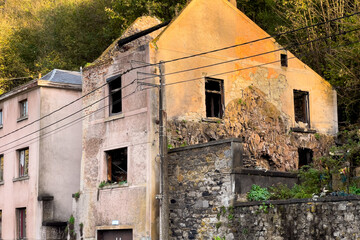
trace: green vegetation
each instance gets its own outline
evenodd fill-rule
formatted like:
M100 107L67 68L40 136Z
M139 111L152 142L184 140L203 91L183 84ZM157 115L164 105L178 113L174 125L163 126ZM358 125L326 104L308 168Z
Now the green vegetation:
M247 199L250 201L265 201L269 199L270 198L270 194L267 188L262 188L258 185L252 185L251 189L248 193L247 195Z
M76 0L64 0L60 1L44 0L0 0L0 93L7 91L18 85L37 77L39 73L44 74L55 68L77 70L98 58L101 54L136 18L146 15L156 16L162 20L170 20L187 4L187 0L172 1L168 0L88 0L84 1ZM360 44L357 40L358 33L354 32L320 41L316 41L310 44L300 44L305 42L349 30L358 28L360 24L359 15L354 16L303 31L299 31L284 35L277 39L283 46L299 44L288 48L298 57L321 75L335 87L338 93L339 107L339 119L341 123L357 123L360 118L360 76L358 59L360 54ZM360 4L345 0L340 4L335 0L330 0L325 3L321 1L299 0L237 0L238 8L271 35L340 17L345 13L350 14L360 11ZM1 81L2 78L19 78L23 78L12 81Z

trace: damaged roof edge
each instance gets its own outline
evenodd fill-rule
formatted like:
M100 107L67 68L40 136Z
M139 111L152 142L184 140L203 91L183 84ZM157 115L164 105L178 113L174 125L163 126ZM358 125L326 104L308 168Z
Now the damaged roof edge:
M118 47L122 47L122 46L139 38L146 35L151 33L163 27L167 26L170 22L171 21L166 21L168 22L165 22L150 28L142 31L130 36L123 39L120 39L117 43Z

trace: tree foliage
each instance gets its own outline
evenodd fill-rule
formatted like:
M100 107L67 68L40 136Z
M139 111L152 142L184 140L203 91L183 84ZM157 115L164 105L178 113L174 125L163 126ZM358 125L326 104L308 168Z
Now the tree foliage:
M43 74L54 68L77 70L88 62L92 62L138 17L145 15L153 15L163 20L169 20L179 13L189 0L172 1L168 0L37 0L0 0L0 93L24 82L41 73ZM359 15L287 35L283 35L278 41L284 45L299 43L297 49L291 49L295 54L332 84L338 92L339 115L340 121L353 122L360 121L360 79L359 60L360 48L358 31L303 45L301 43L360 27ZM359 11L360 0L237 0L238 8L257 23L266 31L272 34L302 27L336 18ZM30 77L15 81L2 81L1 78Z

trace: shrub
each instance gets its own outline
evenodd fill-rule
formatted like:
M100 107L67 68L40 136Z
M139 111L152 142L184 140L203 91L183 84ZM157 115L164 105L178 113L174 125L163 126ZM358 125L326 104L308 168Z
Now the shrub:
M249 191L247 195L247 199L250 201L264 201L269 199L270 198L270 194L267 188L262 188L258 185L252 185L251 190Z

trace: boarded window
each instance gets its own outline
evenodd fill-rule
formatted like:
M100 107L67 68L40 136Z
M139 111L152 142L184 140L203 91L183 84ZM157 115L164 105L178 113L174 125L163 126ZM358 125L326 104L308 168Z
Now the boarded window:
M305 148L300 148L298 149L299 161L298 168L301 168L302 166L311 164L313 159L313 151L311 149Z
M26 208L18 208L16 209L17 221L17 239L26 239Z
M206 112L206 117L211 117L222 118L224 109L224 105L223 86L223 80L216 79L210 78L206 78L205 83L205 90Z
M20 114L20 118L23 118L28 116L28 101L26 100L22 100L24 101L20 101L19 104Z
M108 182L118 182L118 183L127 181L127 148L122 148L118 149L109 151L106 152L107 162L107 178Z
M284 67L288 67L288 58L287 54L281 54L281 66Z
M114 79L109 82L109 99L110 115L113 114L121 113L122 111L122 88L121 77L117 77L119 78Z
M294 102L295 120L296 122L300 122L307 123L310 128L310 124L309 105L309 92L297 90L294 90Z
M29 155L29 149L27 148L19 150L18 149L19 166L19 177L27 176L28 174Z
M4 155L0 155L0 181L1 183L4 179Z

